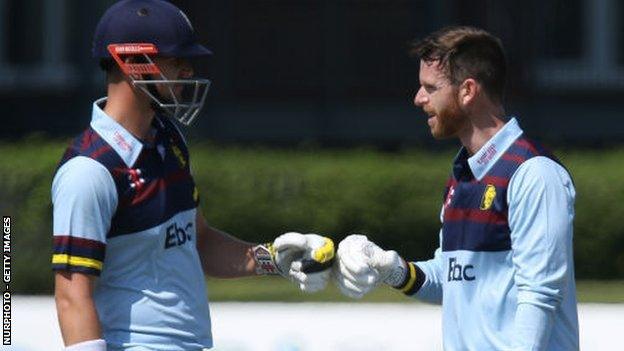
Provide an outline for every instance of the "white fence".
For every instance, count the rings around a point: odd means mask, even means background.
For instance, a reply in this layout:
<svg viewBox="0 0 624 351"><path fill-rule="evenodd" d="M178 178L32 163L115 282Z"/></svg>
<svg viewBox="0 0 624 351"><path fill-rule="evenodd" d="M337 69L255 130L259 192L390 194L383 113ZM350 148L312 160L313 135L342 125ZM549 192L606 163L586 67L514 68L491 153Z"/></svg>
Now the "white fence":
<svg viewBox="0 0 624 351"><path fill-rule="evenodd" d="M441 350L441 315L439 307L415 303L397 304L327 303L212 303L211 308L215 351L364 351ZM49 297L36 297L14 296L12 314L12 347L0 346L0 350L23 351L56 351L62 349L62 344L53 299ZM619 336L624 330L624 304L580 304L579 313L582 350L623 350Z"/></svg>

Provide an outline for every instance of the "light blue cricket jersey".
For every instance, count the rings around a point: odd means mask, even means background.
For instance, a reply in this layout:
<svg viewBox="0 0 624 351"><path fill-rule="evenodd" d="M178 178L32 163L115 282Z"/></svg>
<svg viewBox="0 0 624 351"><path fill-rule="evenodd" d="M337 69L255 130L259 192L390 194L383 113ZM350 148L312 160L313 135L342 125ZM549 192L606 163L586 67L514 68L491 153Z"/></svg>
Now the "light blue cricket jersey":
<svg viewBox="0 0 624 351"><path fill-rule="evenodd" d="M436 251L433 259L415 263L425 275L424 282L414 296L425 301L442 303L444 346L445 350L536 350L563 351L578 350L579 344L572 241L575 193L574 185L567 171L550 155L537 144L525 138L515 119L511 120L473 156L469 157L465 149L461 150L454 163L452 176L448 184L441 216L443 227L440 233L440 247Z"/></svg>
<svg viewBox="0 0 624 351"><path fill-rule="evenodd" d="M101 100L94 102L91 126L74 140L67 150L55 175L52 187L52 197L54 208L54 234L53 269L99 275L94 293L95 304L108 350L153 350L191 351L212 347L211 325L204 277L196 247L196 216L198 196L190 171L188 152L183 138L173 123L165 117L156 116L153 123L154 139L149 144L139 141L100 109Z"/></svg>

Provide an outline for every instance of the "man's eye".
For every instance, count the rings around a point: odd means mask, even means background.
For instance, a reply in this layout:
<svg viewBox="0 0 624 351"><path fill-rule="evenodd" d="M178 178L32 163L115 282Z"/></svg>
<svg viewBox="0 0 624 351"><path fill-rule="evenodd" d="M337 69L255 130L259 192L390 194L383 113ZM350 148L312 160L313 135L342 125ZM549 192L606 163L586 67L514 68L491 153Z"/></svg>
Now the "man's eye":
<svg viewBox="0 0 624 351"><path fill-rule="evenodd" d="M423 86L424 88L427 93L433 93L436 89L436 87L431 85L425 85Z"/></svg>

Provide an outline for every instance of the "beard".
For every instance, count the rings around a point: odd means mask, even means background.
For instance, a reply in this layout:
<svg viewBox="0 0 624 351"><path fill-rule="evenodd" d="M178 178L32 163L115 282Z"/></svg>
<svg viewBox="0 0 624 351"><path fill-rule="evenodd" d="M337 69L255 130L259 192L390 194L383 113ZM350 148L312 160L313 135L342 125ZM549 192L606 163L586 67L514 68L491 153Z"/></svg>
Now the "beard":
<svg viewBox="0 0 624 351"><path fill-rule="evenodd" d="M457 137L459 133L464 127L468 118L464 112L460 108L458 104L455 100L452 100L448 105L432 114L428 112L428 115L435 115L432 122L430 122L430 128L432 135L435 139L445 139L455 137Z"/></svg>

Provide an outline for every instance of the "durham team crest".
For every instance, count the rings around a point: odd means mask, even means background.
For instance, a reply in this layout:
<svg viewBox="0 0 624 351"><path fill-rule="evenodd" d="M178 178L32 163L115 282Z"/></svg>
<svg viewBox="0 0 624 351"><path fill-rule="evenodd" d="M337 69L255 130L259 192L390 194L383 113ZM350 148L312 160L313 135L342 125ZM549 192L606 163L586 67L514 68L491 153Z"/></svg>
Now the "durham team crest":
<svg viewBox="0 0 624 351"><path fill-rule="evenodd" d="M481 210L489 210L492 206L493 203L496 196L496 189L494 185L490 184L488 184L485 189L482 199L480 207Z"/></svg>

